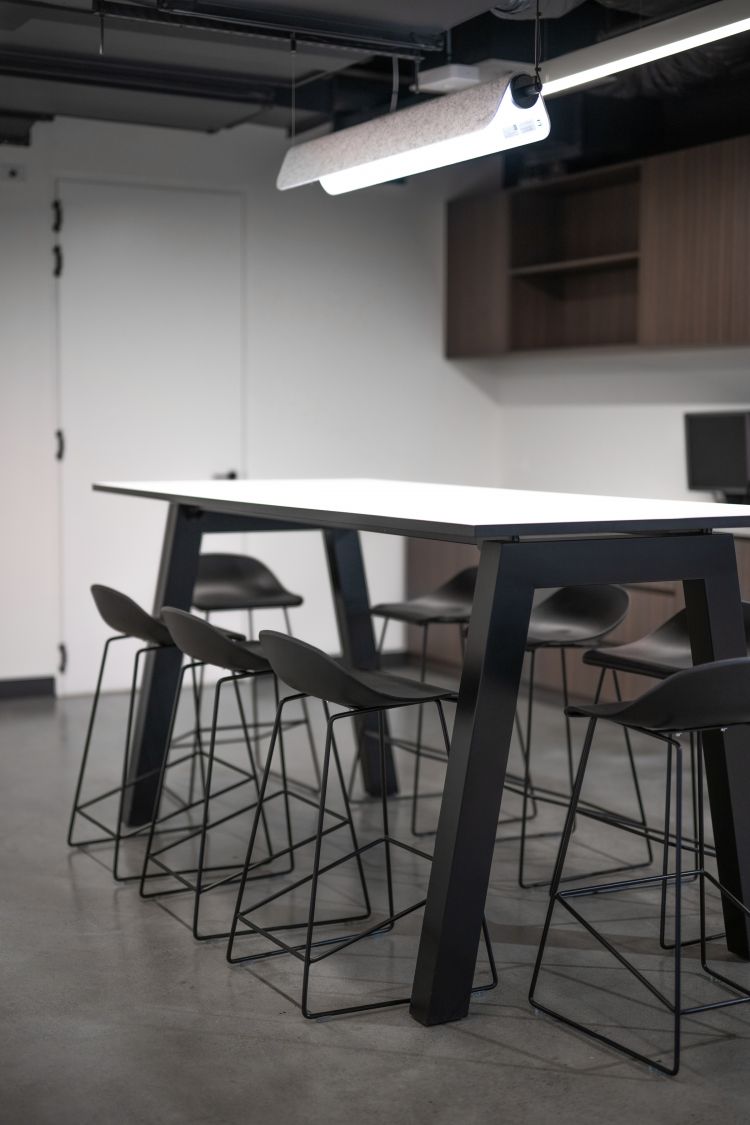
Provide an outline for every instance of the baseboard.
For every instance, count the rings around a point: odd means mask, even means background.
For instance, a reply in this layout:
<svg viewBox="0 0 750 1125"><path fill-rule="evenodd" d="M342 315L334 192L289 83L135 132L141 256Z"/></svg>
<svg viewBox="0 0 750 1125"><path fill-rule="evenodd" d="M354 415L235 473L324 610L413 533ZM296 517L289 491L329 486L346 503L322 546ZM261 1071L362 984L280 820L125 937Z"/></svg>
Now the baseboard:
<svg viewBox="0 0 750 1125"><path fill-rule="evenodd" d="M25 679L12 679L0 680L0 700L5 700L35 697L55 697L55 682L54 677L36 677Z"/></svg>

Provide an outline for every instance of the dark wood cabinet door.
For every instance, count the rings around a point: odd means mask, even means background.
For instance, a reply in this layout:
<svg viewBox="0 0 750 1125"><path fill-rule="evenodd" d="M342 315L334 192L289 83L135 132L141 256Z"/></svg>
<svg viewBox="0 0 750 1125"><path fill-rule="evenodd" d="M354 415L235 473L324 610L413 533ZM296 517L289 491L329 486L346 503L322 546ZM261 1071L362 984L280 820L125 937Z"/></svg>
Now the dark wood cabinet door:
<svg viewBox="0 0 750 1125"><path fill-rule="evenodd" d="M449 358L498 355L508 349L508 204L506 195L497 192L489 195L459 199L448 204L446 239L445 350Z"/></svg>
<svg viewBox="0 0 750 1125"><path fill-rule="evenodd" d="M639 342L648 346L725 345L750 343L750 138L744 137L648 159L642 168Z"/></svg>

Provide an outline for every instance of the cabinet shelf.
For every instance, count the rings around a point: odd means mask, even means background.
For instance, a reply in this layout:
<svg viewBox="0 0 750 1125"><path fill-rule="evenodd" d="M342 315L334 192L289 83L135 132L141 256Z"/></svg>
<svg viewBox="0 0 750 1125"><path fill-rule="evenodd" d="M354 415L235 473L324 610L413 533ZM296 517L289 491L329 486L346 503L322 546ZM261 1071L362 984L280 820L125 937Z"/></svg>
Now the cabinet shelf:
<svg viewBox="0 0 750 1125"><path fill-rule="evenodd" d="M750 135L607 167L452 201L447 214L446 353L451 358L488 357L523 350L640 345L644 346L747 345L750 337Z"/></svg>
<svg viewBox="0 0 750 1125"><path fill-rule="evenodd" d="M552 275L571 272L590 271L615 267L619 265L630 265L638 262L639 254L638 250L633 250L551 262L546 262L532 265L517 267L510 270L511 277L528 277Z"/></svg>

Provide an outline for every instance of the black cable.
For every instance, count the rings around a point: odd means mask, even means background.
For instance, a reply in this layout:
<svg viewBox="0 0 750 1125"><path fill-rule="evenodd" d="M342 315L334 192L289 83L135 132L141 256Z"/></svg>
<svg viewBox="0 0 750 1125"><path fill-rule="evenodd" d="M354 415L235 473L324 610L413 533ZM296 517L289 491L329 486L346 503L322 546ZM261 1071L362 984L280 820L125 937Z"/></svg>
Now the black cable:
<svg viewBox="0 0 750 1125"><path fill-rule="evenodd" d="M535 82L537 93L541 93L542 88L542 84L540 72L541 64L541 27L540 0L536 0L536 9L534 33L534 64Z"/></svg>

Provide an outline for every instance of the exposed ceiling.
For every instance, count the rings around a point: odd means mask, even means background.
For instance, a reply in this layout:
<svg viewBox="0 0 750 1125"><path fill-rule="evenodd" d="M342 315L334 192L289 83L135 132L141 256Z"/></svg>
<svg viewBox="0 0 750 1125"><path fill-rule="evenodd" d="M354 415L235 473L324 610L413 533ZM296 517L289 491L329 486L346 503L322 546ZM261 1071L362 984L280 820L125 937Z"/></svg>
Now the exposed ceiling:
<svg viewBox="0 0 750 1125"><path fill-rule="evenodd" d="M216 132L248 121L290 129L293 104L296 133L316 128L338 128L389 110L396 66L399 106L429 95L417 89L414 78L447 61L475 64L501 59L528 65L532 56L535 0L498 0L493 9L483 0L268 0L260 5L243 0L0 0L0 141L28 142L32 122L61 114ZM744 92L750 71L750 34L630 72L584 93L571 94L549 103L553 124L551 140L521 151L509 164L511 176L532 165L598 163L750 130L750 109ZM543 56L559 55L654 20L704 5L693 0L541 0Z"/></svg>

